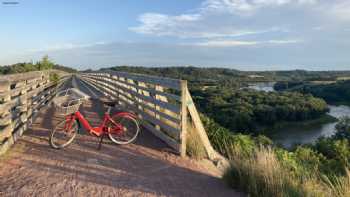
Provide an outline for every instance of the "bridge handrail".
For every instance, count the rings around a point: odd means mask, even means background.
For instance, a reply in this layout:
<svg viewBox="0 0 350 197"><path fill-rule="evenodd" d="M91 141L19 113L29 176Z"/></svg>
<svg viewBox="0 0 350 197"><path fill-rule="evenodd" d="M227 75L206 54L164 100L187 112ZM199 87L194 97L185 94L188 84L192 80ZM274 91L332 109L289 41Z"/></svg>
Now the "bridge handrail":
<svg viewBox="0 0 350 197"><path fill-rule="evenodd" d="M18 74L6 75L0 76L0 155L6 152L11 145L21 136L36 115L36 113L41 107L46 105L49 100L53 97L56 91L56 87L60 86L66 78L62 73L58 72L61 78L58 82L50 81L49 77L51 72L57 72L56 70L49 70L45 71L37 71Z"/></svg>
<svg viewBox="0 0 350 197"><path fill-rule="evenodd" d="M181 101L181 85L185 84L187 87L187 83L186 81L149 76L145 75L110 71L105 71L103 72L97 72L81 73L80 78L84 81L115 100L118 100L120 105L122 105L138 114L140 118L144 120L143 125L155 135L160 138L179 153L182 152L181 139L181 131L185 125L181 123L182 118Z"/></svg>
<svg viewBox="0 0 350 197"><path fill-rule="evenodd" d="M182 155L186 155L186 146L187 130L189 126L193 127L198 133L198 135L204 146L210 160L223 161L225 164L225 159L215 151L211 145L193 101L187 86L187 81L183 80L165 78L146 75L113 71L99 71L80 73L79 76L82 80L106 95L118 101L121 105L128 107L138 114L141 119L143 119L142 125ZM191 122L191 126L187 124Z"/></svg>

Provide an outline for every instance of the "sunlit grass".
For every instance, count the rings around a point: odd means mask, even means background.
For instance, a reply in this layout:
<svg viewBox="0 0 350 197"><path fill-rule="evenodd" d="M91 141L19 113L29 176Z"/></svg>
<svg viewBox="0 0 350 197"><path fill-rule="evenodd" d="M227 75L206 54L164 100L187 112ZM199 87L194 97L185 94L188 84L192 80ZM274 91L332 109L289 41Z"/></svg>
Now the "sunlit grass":
<svg viewBox="0 0 350 197"><path fill-rule="evenodd" d="M251 196L262 196L289 197L299 196L322 197L328 197L332 196L339 197L346 197L350 196L350 174L348 170L346 176L340 177L336 176L329 178L318 172L308 175L310 173L300 174L295 174L283 166L272 149L268 147L260 147L254 150L251 155L243 154L239 148L232 146L227 148L230 156L230 166L225 173L224 178L230 186L245 191Z"/></svg>

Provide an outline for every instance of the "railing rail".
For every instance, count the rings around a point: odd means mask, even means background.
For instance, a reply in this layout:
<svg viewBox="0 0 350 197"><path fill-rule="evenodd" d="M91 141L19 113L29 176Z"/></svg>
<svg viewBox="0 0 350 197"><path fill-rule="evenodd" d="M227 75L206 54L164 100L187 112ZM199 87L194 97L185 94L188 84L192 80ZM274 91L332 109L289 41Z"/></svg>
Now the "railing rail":
<svg viewBox="0 0 350 197"><path fill-rule="evenodd" d="M106 72L99 72L81 73L80 76L81 79L102 92L120 104L133 111L143 120L142 125L162 140L179 153L186 153L185 138L182 134L186 132L186 120L186 113L183 109L185 95L181 95L187 87L187 81L134 74L110 71Z"/></svg>
<svg viewBox="0 0 350 197"><path fill-rule="evenodd" d="M80 73L79 77L84 81L120 104L130 109L139 115L142 120L142 125L150 131L156 136L165 142L183 156L186 156L186 151L187 127L193 127L198 133L198 135L207 152L208 158L217 161L224 160L222 156L217 153L212 147L193 101L187 86L187 81L138 74L110 71L103 71L99 72Z"/></svg>
<svg viewBox="0 0 350 197"><path fill-rule="evenodd" d="M0 155L6 152L11 145L14 144L27 128L32 121L37 111L49 101L55 93L57 85L60 85L65 79L60 72L61 71L50 70L46 71L39 71L17 74L0 76ZM62 77L60 81L56 82L51 82L49 78L51 72L58 72Z"/></svg>

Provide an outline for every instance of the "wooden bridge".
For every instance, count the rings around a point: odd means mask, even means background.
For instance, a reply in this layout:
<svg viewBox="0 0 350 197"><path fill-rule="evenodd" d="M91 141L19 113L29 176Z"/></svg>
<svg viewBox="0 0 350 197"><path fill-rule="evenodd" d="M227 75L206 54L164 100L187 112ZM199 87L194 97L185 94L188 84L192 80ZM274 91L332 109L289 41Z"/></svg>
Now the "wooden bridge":
<svg viewBox="0 0 350 197"><path fill-rule="evenodd" d="M185 81L134 74L108 71L102 72L81 73L72 75L56 71L46 71L12 75L0 78L0 196L179 196L242 196L226 186L220 179L221 171L209 161L214 159L217 165L224 161L222 157L215 152L211 146L192 100ZM97 150L98 139L84 133L80 134L73 144L62 150L51 149L48 144L48 133L62 117L56 114L50 103L56 92L69 87L77 88L94 98L83 104L80 110L93 123L99 122L105 110L101 100L109 99L119 103L115 110L130 110L138 115L142 124L142 132L134 144L118 146L109 142L104 143L101 151ZM186 145L187 133L189 129L195 130L206 151L208 160L196 161L186 156ZM54 72L60 76L59 81L51 81L50 77Z"/></svg>

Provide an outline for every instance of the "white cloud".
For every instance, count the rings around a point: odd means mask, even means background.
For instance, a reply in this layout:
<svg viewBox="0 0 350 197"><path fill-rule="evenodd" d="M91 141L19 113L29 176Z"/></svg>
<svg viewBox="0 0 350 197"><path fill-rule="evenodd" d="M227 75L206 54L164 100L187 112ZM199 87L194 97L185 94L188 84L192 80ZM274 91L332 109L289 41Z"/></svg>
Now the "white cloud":
<svg viewBox="0 0 350 197"><path fill-rule="evenodd" d="M286 29L275 27L264 29L249 29L237 28L229 26L224 26L218 25L217 28L204 24L207 22L205 16L201 14L187 14L172 16L162 14L152 13L145 13L139 17L139 21L143 24L137 27L132 27L128 29L137 33L150 35L161 36L173 36L183 38L207 38L230 37L237 37L249 35L260 34L271 32L277 32L279 31L284 32L288 31Z"/></svg>
<svg viewBox="0 0 350 197"><path fill-rule="evenodd" d="M234 47L249 46L266 45L270 44L277 45L294 44L303 42L302 40L298 39L287 39L285 40L277 40L257 41L252 41L232 40L211 40L197 43L193 44L197 46L218 47Z"/></svg>
<svg viewBox="0 0 350 197"><path fill-rule="evenodd" d="M186 37L199 36L201 35L190 35L194 33L184 32L181 33L182 28L183 28L190 23L198 21L201 19L201 15L197 14L185 14L174 16L167 15L163 14L153 13L147 13L140 15L139 20L142 24L137 27L132 27L128 29L138 33L146 34L150 34L160 36L175 36L177 35L181 37Z"/></svg>
<svg viewBox="0 0 350 197"><path fill-rule="evenodd" d="M285 40L272 40L266 41L266 43L275 44L294 44L303 42L303 40L299 39L287 39Z"/></svg>
<svg viewBox="0 0 350 197"><path fill-rule="evenodd" d="M340 25L340 29L346 29L341 24L350 22L350 0L336 0L332 1L324 0L205 0L197 9L177 15L171 15L156 13L145 13L139 16L140 25L134 27L130 27L129 30L141 34L153 36L165 36L184 39L190 44L195 42L197 46L204 46L231 47L242 46L271 45L294 44L304 42L304 40L312 40L316 37L322 37L322 34L335 30ZM310 30L315 31L319 31L319 35L311 35ZM288 39L288 38L298 37L303 39ZM332 29L327 27L332 25Z"/></svg>
<svg viewBox="0 0 350 197"><path fill-rule="evenodd" d="M333 16L342 21L349 22L350 20L350 1L348 0L346 1L337 1L337 2L327 6L323 7L323 10L326 10L326 13L328 13Z"/></svg>
<svg viewBox="0 0 350 197"><path fill-rule="evenodd" d="M145 13L139 16L138 20L139 20L141 24L135 27L130 27L129 30L142 34L160 36L172 36L182 38L207 38L243 36L277 31L286 32L281 28L277 28L273 25L265 27L242 27L243 25L239 23L243 16L251 16L258 10L263 8L283 6L286 5L311 5L315 4L320 0L205 0L193 13L188 13L176 15L171 15L156 13Z"/></svg>
<svg viewBox="0 0 350 197"><path fill-rule="evenodd" d="M275 7L289 5L311 5L315 4L319 1L317 0L206 0L203 4L203 9L206 10L214 12L228 12L234 14L246 15L250 15L255 11L262 8L269 7Z"/></svg>
<svg viewBox="0 0 350 197"><path fill-rule="evenodd" d="M46 51L51 52L49 51L67 50L71 49L82 48L91 47L99 45L104 45L108 43L101 41L97 42L91 43L75 44L77 43L68 43L56 44L52 44L48 46L40 47L41 48L31 49L27 51L29 52L39 52Z"/></svg>
<svg viewBox="0 0 350 197"><path fill-rule="evenodd" d="M200 46L217 47L227 47L244 46L251 46L259 44L259 42L255 41L245 41L227 40L211 40L209 41L197 43L194 45Z"/></svg>

